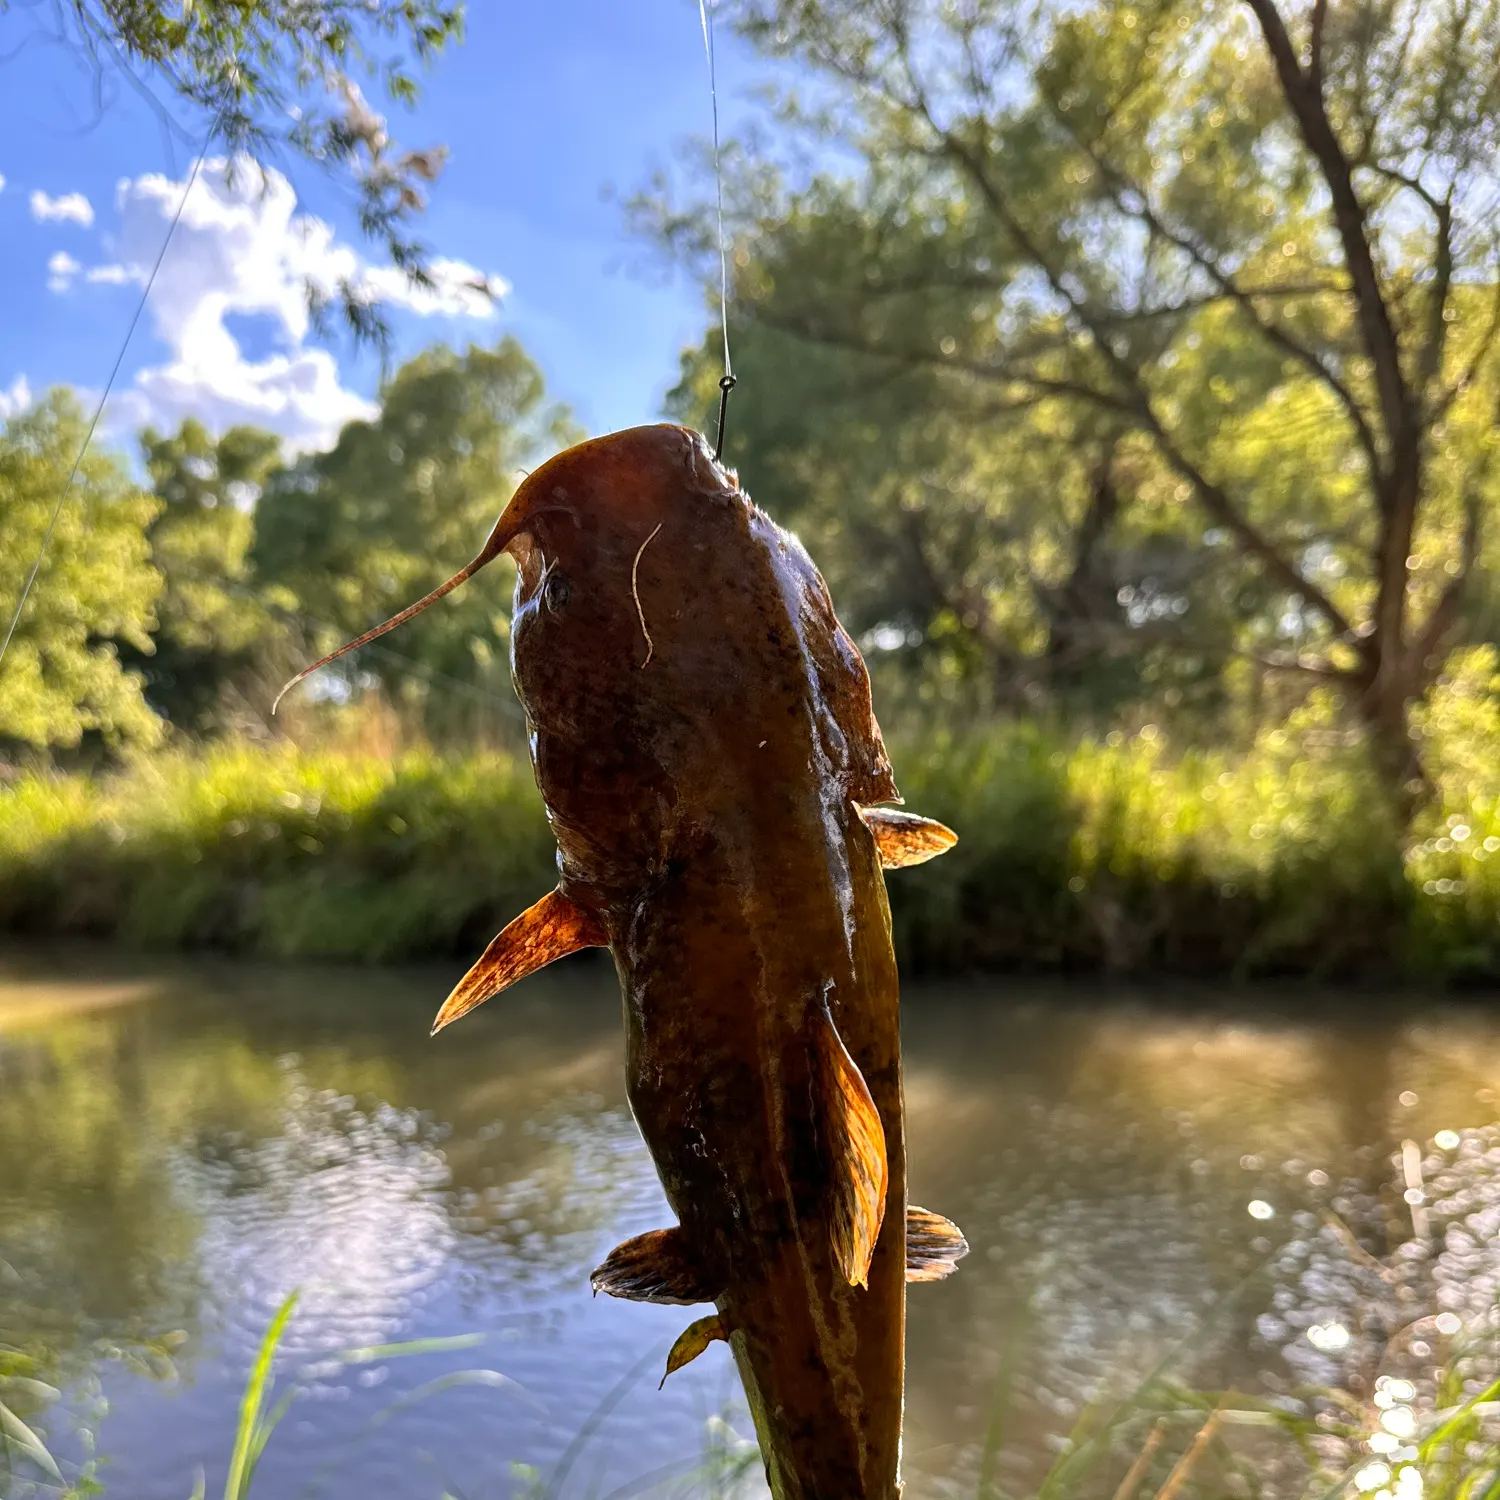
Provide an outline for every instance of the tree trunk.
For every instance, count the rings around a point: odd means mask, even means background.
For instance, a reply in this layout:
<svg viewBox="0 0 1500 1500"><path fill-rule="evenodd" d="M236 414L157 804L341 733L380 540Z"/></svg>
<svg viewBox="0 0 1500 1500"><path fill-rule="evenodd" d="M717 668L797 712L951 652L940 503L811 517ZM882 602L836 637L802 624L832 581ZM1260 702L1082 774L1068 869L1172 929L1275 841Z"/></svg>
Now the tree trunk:
<svg viewBox="0 0 1500 1500"><path fill-rule="evenodd" d="M1121 623L1115 585L1102 554L1104 542L1120 510L1120 495L1113 476L1113 448L1104 453L1091 482L1088 505L1076 531L1070 573L1061 586L1038 591L1038 603L1047 620L1048 633L1043 655L1043 670L1050 687L1077 684L1084 666L1099 654L1101 631Z"/></svg>
<svg viewBox="0 0 1500 1500"><path fill-rule="evenodd" d="M1375 652L1376 666L1356 701L1358 717L1368 737L1374 769L1384 789L1399 831L1406 832L1418 810L1433 792L1416 743L1411 734L1411 709L1420 700L1422 686L1395 653Z"/></svg>

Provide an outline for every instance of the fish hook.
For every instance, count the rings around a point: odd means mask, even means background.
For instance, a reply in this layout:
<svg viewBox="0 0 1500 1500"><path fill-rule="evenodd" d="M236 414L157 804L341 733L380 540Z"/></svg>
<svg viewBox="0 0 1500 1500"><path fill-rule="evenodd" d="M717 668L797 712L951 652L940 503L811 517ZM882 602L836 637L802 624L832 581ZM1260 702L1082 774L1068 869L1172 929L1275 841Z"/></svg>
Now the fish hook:
<svg viewBox="0 0 1500 1500"><path fill-rule="evenodd" d="M728 401L730 393L737 383L737 378L731 373L726 373L718 383L721 395L714 460L720 461L723 450Z"/></svg>

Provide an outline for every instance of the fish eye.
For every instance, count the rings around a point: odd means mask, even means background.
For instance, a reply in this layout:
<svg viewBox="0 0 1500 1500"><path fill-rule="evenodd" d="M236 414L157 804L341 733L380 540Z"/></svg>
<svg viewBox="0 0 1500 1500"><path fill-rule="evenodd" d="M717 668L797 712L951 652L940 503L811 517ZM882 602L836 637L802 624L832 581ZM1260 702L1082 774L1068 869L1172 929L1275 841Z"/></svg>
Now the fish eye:
<svg viewBox="0 0 1500 1500"><path fill-rule="evenodd" d="M543 602L549 611L558 612L567 604L571 594L571 587L567 579L555 567L548 572L544 582L542 592Z"/></svg>

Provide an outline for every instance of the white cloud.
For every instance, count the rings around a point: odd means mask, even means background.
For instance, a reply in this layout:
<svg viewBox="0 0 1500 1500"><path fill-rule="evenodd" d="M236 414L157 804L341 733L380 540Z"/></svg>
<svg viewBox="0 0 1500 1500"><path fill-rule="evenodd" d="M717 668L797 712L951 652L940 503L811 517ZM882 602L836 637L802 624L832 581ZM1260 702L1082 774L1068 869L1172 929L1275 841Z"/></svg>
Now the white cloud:
<svg viewBox="0 0 1500 1500"><path fill-rule="evenodd" d="M0 192L3 192L6 184L6 179L3 174L0 174Z"/></svg>
<svg viewBox="0 0 1500 1500"><path fill-rule="evenodd" d="M39 222L72 222L86 228L92 226L95 216L93 207L84 195L76 192L63 195L54 198L41 191L33 191L30 196L29 204L32 217Z"/></svg>
<svg viewBox="0 0 1500 1500"><path fill-rule="evenodd" d="M48 285L50 290L60 293L68 290L77 274L82 268L80 262L64 251L57 251L48 261Z"/></svg>
<svg viewBox="0 0 1500 1500"><path fill-rule="evenodd" d="M32 391L25 375L18 375L8 388L0 387L0 421L7 420L29 409L33 403Z"/></svg>
<svg viewBox="0 0 1500 1500"><path fill-rule="evenodd" d="M149 304L154 330L170 352L167 362L143 369L115 405L114 418L172 426L189 413L216 430L241 421L279 432L294 449L327 447L348 420L373 415L374 405L342 384L334 357L309 344L308 287L333 296L343 287L421 316L488 317L494 310L492 298L508 290L502 281L458 260L435 260L430 267L434 287L413 287L395 267L370 265L323 220L296 212L296 193L283 174L241 160L233 169L223 158L206 160L188 196ZM155 173L120 182L115 199L120 218L116 262L90 267L83 275L88 283L144 285L168 225L183 199L184 184ZM268 316L283 347L261 359L249 359L224 321L232 314Z"/></svg>

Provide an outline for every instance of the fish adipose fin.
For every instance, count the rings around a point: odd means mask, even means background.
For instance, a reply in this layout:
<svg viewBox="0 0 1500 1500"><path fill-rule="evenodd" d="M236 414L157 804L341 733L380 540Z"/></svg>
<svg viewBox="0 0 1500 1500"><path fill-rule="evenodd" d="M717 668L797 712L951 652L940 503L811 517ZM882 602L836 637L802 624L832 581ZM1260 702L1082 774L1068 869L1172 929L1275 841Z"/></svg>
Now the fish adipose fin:
<svg viewBox="0 0 1500 1500"><path fill-rule="evenodd" d="M874 836L883 868L892 869L921 864L947 851L957 842L957 835L944 824L912 813L884 807L858 807L859 815Z"/></svg>
<svg viewBox="0 0 1500 1500"><path fill-rule="evenodd" d="M666 1378L699 1356L716 1340L728 1341L728 1333L721 1316L714 1314L694 1321L675 1341L668 1353L665 1372L659 1387L664 1386Z"/></svg>
<svg viewBox="0 0 1500 1500"><path fill-rule="evenodd" d="M906 1218L906 1279L908 1283L942 1280L957 1270L957 1261L968 1253L969 1247L964 1235L954 1223L943 1216L916 1206L908 1206Z"/></svg>
<svg viewBox="0 0 1500 1500"><path fill-rule="evenodd" d="M682 1229L675 1227L635 1236L618 1245L590 1277L593 1290L624 1299L681 1306L714 1301L724 1288L711 1284L687 1244Z"/></svg>
<svg viewBox="0 0 1500 1500"><path fill-rule="evenodd" d="M888 1181L888 1166L883 1126L865 1080L841 1041L824 999L814 1023L816 1030L813 1079L815 1114L823 1153L828 1195L827 1212L835 1258L846 1280L853 1286L866 1286L870 1263L884 1216Z"/></svg>
<svg viewBox="0 0 1500 1500"><path fill-rule="evenodd" d="M562 957L588 947L608 945L608 936L598 919L556 889L511 921L497 936L448 997L437 1016L432 1029L434 1034L519 980Z"/></svg>

